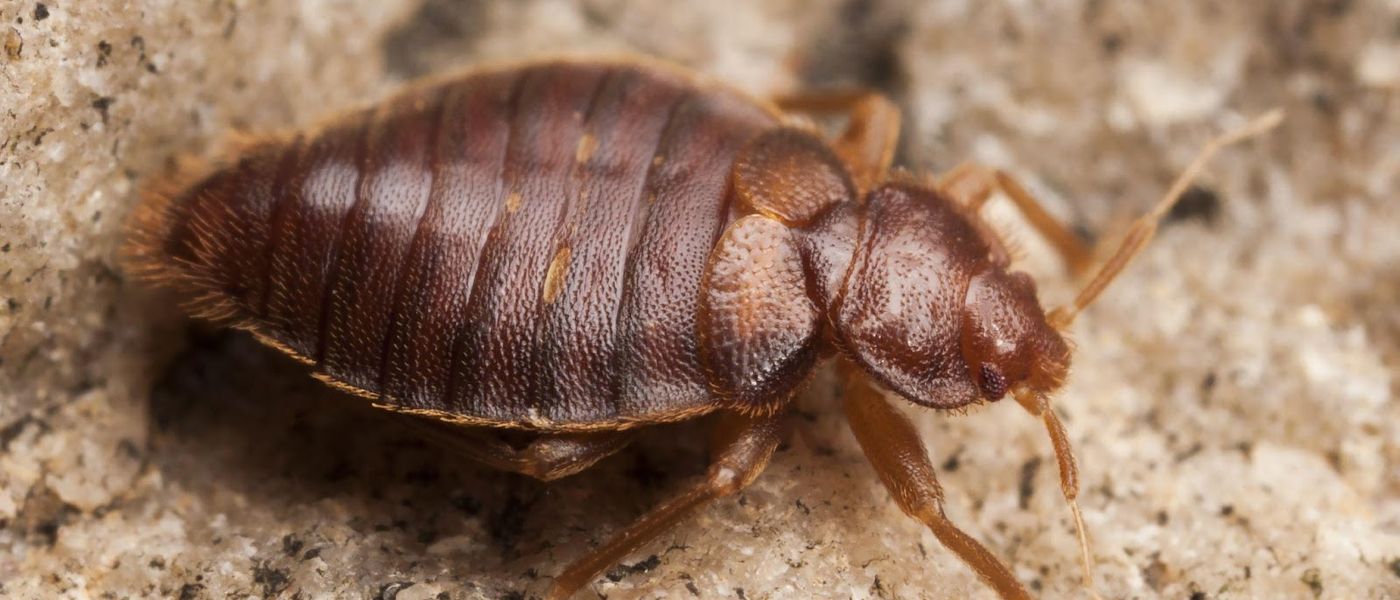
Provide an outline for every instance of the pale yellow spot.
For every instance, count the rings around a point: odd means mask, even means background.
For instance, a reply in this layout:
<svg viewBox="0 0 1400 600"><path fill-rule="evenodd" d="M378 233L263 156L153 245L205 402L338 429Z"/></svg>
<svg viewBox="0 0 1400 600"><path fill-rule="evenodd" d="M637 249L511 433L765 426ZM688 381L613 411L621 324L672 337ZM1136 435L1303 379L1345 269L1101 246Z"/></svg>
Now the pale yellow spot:
<svg viewBox="0 0 1400 600"><path fill-rule="evenodd" d="M647 205L654 205L657 199L657 194L654 192L649 192L647 198Z"/></svg>
<svg viewBox="0 0 1400 600"><path fill-rule="evenodd" d="M651 163L653 167L659 166L663 164L666 159L664 155L657 155L652 159Z"/></svg>
<svg viewBox="0 0 1400 600"><path fill-rule="evenodd" d="M509 213L513 213L518 210L523 200L520 191L512 190L508 195L505 201L506 208Z"/></svg>
<svg viewBox="0 0 1400 600"><path fill-rule="evenodd" d="M542 296L544 303L549 304L553 302L562 290L564 280L568 270L571 256L571 249L566 246L560 248L554 256L548 268L544 282Z"/></svg>
<svg viewBox="0 0 1400 600"><path fill-rule="evenodd" d="M585 163L590 159L596 150L598 145L597 139L590 133L585 133L579 140L576 150L575 158L577 163Z"/></svg>

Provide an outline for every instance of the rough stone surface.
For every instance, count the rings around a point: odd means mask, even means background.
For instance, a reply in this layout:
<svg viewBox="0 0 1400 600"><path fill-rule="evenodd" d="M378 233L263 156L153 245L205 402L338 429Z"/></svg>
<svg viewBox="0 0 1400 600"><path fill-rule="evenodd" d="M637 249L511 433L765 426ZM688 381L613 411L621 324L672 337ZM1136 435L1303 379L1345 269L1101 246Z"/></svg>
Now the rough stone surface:
<svg viewBox="0 0 1400 600"><path fill-rule="evenodd" d="M406 79L488 60L559 51L644 52L687 63L759 93L816 85L862 84L888 91L907 112L900 162L921 173L973 159L1013 170L1074 227L1109 239L1155 198L1210 134L1274 105L1289 109L1287 125L1267 138L1224 153L1135 266L1075 326L1076 372L1056 403L1077 446L1101 590L1107 598L1400 598L1400 309L1400 103L1400 8L1386 0L1174 3L831 1L487 1L97 2L0 2L0 558L0 598L219 597L526 598L540 594L555 572L704 468L703 423L661 429L589 473L546 485L464 464L368 409L309 380L300 367L245 338L181 321L171 302L124 279L114 251L140 184L164 173L176 155L213 156L232 130L266 131L309 124L332 111L378 98ZM928 598L992 596L928 533L902 516L869 470L829 398L835 382L821 377L799 405L794 436L752 488L699 514L597 581L584 598ZM1013 404L1003 403L959 415L915 411L948 494L947 512L1047 598L1079 594L1074 538L1042 431ZM1050 305L1074 292L1041 243L998 203L992 217L1014 234Z"/></svg>

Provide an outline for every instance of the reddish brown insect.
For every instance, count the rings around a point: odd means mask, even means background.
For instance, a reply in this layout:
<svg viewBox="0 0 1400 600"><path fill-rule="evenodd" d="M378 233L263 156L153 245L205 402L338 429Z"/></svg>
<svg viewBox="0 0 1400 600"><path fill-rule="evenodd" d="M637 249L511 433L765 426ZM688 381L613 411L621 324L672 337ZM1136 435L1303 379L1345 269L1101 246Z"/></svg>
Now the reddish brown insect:
<svg viewBox="0 0 1400 600"><path fill-rule="evenodd" d="M1158 221L1212 150L1275 125L1274 113L1211 145L1152 213L1141 219L1072 305L1044 314L1029 276L1009 270L1010 257L977 212L996 187L1006 193L1077 270L1088 265L1091 255L1007 175L978 166L963 166L932 184L889 172L900 116L889 102L871 93L820 94L762 102L673 68L635 61L552 61L474 71L436 84L419 86L370 110L352 113L311 132L250 142L226 164L200 170L147 201L135 217L134 269L189 293L192 314L230 323L313 367L318 378L413 419L425 432L475 460L548 480L578 472L626 445L633 428L719 413L713 463L705 477L560 573L549 596L564 598L702 503L735 493L759 475L779 442L779 422L790 400L824 358L837 358L849 382L844 405L855 436L895 499L1005 598L1029 597L1002 562L944 518L933 469L914 429L879 388L926 407L949 410L1010 395L1043 420L1055 445L1065 497L1074 507L1076 472L1066 435L1047 399L1065 380L1071 354L1061 332L1148 241ZM846 113L849 127L829 143L784 112ZM493 436L498 428L534 432L536 441L519 451ZM1075 507L1087 583L1090 557Z"/></svg>

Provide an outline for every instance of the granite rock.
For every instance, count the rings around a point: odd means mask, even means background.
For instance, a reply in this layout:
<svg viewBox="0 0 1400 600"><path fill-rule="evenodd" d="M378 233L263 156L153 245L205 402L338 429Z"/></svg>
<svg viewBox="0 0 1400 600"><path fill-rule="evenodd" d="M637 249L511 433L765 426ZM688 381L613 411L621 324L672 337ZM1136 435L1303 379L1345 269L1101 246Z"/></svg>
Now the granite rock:
<svg viewBox="0 0 1400 600"><path fill-rule="evenodd" d="M864 85L887 91L907 115L898 161L915 172L937 172L971 159L1013 171L1059 216L1087 235L1109 241L1159 195L1211 134L1277 105L1290 115L1279 131L1221 154L1141 258L1075 326L1075 372L1056 402L1077 448L1100 591L1108 598L1400 598L1400 310L1400 103L1400 10L1388 1L1312 2L1051 3L882 0L645 2L624 0L95 2L0 2L0 453L0 598L181 597L529 598L541 594L556 571L704 469L704 422L659 428L590 472L547 485L463 463L360 403L309 380L302 368L245 337L182 320L171 299L126 278L116 259L124 219L145 184L170 171L177 156L215 157L233 134L295 128L383 96L407 80L487 61L559 52L641 52L688 64L762 95L805 87ZM715 504L600 578L583 598L902 598L993 597L933 536L902 516L864 462L831 397L837 383L828 373L799 402L793 435L765 474L738 498ZM999 403L962 415L913 410L940 471L949 514L1045 598L1080 595L1075 540L1042 430L1013 404ZM1072 296L1075 284L1001 200L990 209L1052 305Z"/></svg>

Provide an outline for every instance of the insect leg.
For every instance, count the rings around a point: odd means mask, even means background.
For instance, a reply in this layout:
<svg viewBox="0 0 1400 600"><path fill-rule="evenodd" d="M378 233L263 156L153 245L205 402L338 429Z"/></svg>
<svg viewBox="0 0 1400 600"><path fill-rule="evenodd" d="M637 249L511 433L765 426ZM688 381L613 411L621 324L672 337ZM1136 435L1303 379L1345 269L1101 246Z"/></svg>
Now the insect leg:
<svg viewBox="0 0 1400 600"><path fill-rule="evenodd" d="M913 425L860 375L851 373L844 401L850 427L872 465L893 498L905 513L927 525L943 545L953 552L1005 600L1028 600L1031 596L1002 562L976 540L959 529L947 519L942 508L943 494L926 451Z"/></svg>
<svg viewBox="0 0 1400 600"><path fill-rule="evenodd" d="M643 516L603 545L577 560L556 577L545 598L552 600L561 600L570 596L607 568L669 528L698 507L713 500L734 494L748 485L763 471L780 440L780 415L761 417L749 417L736 414L725 414L715 430L713 460L705 477Z"/></svg>
<svg viewBox="0 0 1400 600"><path fill-rule="evenodd" d="M1006 172L975 163L968 162L959 165L939 177L936 184L940 192L952 197L974 212L978 211L990 197L994 188L1002 191L1041 235L1053 245L1071 271L1077 275L1085 272L1092 263L1092 251L1078 237L1043 208L1042 204L1015 179Z"/></svg>
<svg viewBox="0 0 1400 600"><path fill-rule="evenodd" d="M550 481L580 472L626 446L633 436L631 431L619 431L555 434L543 434L523 448L517 449L498 438L492 431L425 420L419 417L406 416L405 421L434 443L475 461L500 470L520 473L544 481Z"/></svg>
<svg viewBox="0 0 1400 600"><path fill-rule="evenodd" d="M851 171L853 180L862 193L884 180L893 160L899 137L901 117L899 108L881 94L870 90L857 88L792 94L777 97L773 100L782 110L817 115L845 115L848 119L846 128L832 143L833 149Z"/></svg>

